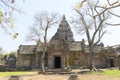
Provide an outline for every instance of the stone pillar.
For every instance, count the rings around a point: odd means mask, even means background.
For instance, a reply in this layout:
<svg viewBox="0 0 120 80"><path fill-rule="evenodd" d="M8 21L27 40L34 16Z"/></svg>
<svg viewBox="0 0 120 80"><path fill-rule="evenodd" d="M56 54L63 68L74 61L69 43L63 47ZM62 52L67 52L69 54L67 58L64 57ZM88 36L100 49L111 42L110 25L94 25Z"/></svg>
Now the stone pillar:
<svg viewBox="0 0 120 80"><path fill-rule="evenodd" d="M48 59L48 68L50 69L54 68L54 61L53 56L49 56Z"/></svg>
<svg viewBox="0 0 120 80"><path fill-rule="evenodd" d="M62 58L61 62L62 60L61 66L62 64L61 68L62 66L62 70L65 70L65 54L64 56L63 54Z"/></svg>

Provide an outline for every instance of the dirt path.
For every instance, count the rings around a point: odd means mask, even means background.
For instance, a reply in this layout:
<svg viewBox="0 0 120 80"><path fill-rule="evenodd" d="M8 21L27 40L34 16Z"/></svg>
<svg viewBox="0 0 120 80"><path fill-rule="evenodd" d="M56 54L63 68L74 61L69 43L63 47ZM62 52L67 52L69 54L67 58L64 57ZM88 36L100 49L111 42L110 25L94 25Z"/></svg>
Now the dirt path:
<svg viewBox="0 0 120 80"><path fill-rule="evenodd" d="M68 80L70 76L71 75L57 75L59 74L53 75L45 75L39 74L41 75L35 75L29 76L31 75L27 76L23 76L22 75L21 80ZM82 80L120 80L120 75L119 77L115 77L100 75L87 75L83 74L85 75L78 75L79 79ZM0 80L9 80L9 77L0 77Z"/></svg>
<svg viewBox="0 0 120 80"><path fill-rule="evenodd" d="M26 76L28 77L23 77L23 80L68 80L70 75L33 75L35 76L28 76L30 77ZM79 79L82 80L120 80L120 77L114 77L101 75L79 75Z"/></svg>

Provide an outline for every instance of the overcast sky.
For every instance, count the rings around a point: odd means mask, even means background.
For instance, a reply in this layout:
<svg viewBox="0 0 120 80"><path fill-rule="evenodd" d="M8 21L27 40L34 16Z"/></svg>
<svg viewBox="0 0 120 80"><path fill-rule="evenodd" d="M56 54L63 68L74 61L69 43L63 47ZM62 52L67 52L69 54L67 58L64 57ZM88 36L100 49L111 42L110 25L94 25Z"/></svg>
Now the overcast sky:
<svg viewBox="0 0 120 80"><path fill-rule="evenodd" d="M33 24L34 20L34 15L38 12L42 11L55 12L59 13L61 15L65 14L68 21L69 21L70 17L73 16L73 7L75 7L75 4L79 2L81 0L25 0L25 3L20 3L16 6L20 8L21 8L24 13L25 14L15 14L15 18L16 20L14 30L19 33L19 35L17 39L13 40L13 38L9 35L5 33L0 29L0 45L4 50L8 52L12 51L16 51L19 47L19 45L26 45L35 44L32 42L26 42L25 40L25 36L28 31L29 27ZM103 37L102 42L106 45L113 45L120 44L120 37L119 39L120 31L120 27L109 27L108 29L108 33L104 36ZM74 33L74 36L75 40L79 41L83 38L85 38L85 37L81 35L77 35L75 31ZM54 33L49 33L51 34L47 37L51 38L51 36L57 31L51 31ZM15 0L18 1L22 1L20 0ZM74 31L73 28L72 30ZM57 26L58 28L58 25Z"/></svg>

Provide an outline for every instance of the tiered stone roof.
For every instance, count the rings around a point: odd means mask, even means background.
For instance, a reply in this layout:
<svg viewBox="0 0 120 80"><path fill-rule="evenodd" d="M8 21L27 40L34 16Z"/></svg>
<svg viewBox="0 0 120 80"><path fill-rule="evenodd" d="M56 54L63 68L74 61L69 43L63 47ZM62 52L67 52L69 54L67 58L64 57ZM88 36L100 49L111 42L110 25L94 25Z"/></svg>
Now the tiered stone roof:
<svg viewBox="0 0 120 80"><path fill-rule="evenodd" d="M63 15L61 22L59 25L59 26L56 33L52 38L50 41L55 40L64 40L68 42L74 42L75 40L73 38L73 34L69 25L65 17L65 15Z"/></svg>

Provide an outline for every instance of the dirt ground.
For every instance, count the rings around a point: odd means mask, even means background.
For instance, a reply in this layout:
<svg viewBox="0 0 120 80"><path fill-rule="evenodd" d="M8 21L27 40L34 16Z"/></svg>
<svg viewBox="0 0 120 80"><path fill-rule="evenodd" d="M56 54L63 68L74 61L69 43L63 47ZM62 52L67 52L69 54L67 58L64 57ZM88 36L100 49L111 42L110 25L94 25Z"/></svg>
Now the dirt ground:
<svg viewBox="0 0 120 80"><path fill-rule="evenodd" d="M29 76L23 77L23 80L68 80L70 76L71 75L35 75L33 76ZM101 75L78 75L79 79L82 80L120 80L120 77L113 77Z"/></svg>
<svg viewBox="0 0 120 80"><path fill-rule="evenodd" d="M31 75L27 76L21 76L21 79L19 80L68 80L70 76L70 75L67 74L63 75L56 74L54 75L46 75L38 74L40 75L37 74L35 75L33 75L29 76ZM79 80L120 80L120 77L115 77L100 75L87 75L83 74L83 75L80 74L79 76L78 74ZM9 77L0 77L0 80L9 80Z"/></svg>
<svg viewBox="0 0 120 80"><path fill-rule="evenodd" d="M50 75L46 74L46 75L35 73L36 74L28 75L20 76L20 80L69 80L70 74L48 74ZM93 75L85 74L78 74L79 80L120 80L120 76L117 77L115 76L116 77L112 76L98 75ZM0 80L9 80L10 77L0 77ZM77 70L72 71L74 72L79 72L78 68ZM87 69L86 71L88 71ZM85 72L85 69L84 70Z"/></svg>

